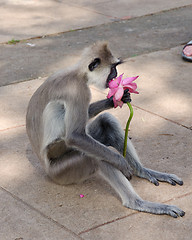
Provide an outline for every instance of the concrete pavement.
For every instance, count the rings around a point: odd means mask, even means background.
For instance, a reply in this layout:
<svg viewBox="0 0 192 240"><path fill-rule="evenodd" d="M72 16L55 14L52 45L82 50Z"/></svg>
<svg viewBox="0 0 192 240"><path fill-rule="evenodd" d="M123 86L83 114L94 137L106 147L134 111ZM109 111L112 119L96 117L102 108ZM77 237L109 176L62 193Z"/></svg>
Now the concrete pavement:
<svg viewBox="0 0 192 240"><path fill-rule="evenodd" d="M180 45L191 39L192 34L192 6L188 6L167 11L159 12L155 14L133 18L129 20L121 20L79 30L75 31L70 31L39 38L24 40L20 43L15 45L3 44L0 45L0 61L2 62L0 70L2 78L1 79L0 86L10 84L10 83L24 81L40 77L44 77L74 62L82 49L86 46L103 39L108 41L116 54L124 59L147 53L170 48ZM17 39L17 35L10 35L8 40Z"/></svg>
<svg viewBox="0 0 192 240"><path fill-rule="evenodd" d="M131 239L151 240L156 239L187 240L192 238L192 181L191 172L192 140L191 136L192 122L192 99L191 95L192 87L191 83L192 65L182 60L180 55L183 43L188 42L192 37L191 21L192 1L186 1L146 1L142 3L138 1L118 1L69 1L36 1L10 0L1 1L0 5L4 15L0 14L3 26L0 30L1 41L0 48L1 55L0 102L0 153L0 196L1 224L0 239L4 240L17 239L29 240L86 239L118 239L122 240ZM32 94L50 73L77 60L78 54L83 47L96 39L108 39L115 52L127 59L125 63L119 67L119 73L123 72L128 76L140 75L137 81L140 94L132 96L134 108L134 117L132 121L130 134L144 165L156 170L175 173L185 181L183 186L173 186L162 183L157 187L144 180L133 177L131 182L136 191L143 199L177 205L185 211L186 215L182 218L176 219L166 216L158 216L139 212L124 208L115 192L102 180L95 178L90 179L83 184L68 186L58 186L48 179L32 151L25 130L25 117L27 104ZM119 119L124 129L129 112L125 105L122 109L113 109L109 111ZM92 88L93 100L105 98L107 92ZM23 40L15 45L8 45L3 43L13 38ZM131 48L125 43L128 33ZM44 38L24 39L44 35L48 36ZM80 198L78 194L84 194L85 198ZM75 31L65 32L71 29Z"/></svg>

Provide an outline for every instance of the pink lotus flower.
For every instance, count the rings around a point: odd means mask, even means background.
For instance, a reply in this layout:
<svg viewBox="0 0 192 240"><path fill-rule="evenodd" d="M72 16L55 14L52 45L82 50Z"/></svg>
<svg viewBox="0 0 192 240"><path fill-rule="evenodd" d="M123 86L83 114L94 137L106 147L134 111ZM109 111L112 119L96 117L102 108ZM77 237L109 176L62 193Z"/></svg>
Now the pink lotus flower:
<svg viewBox="0 0 192 240"><path fill-rule="evenodd" d="M138 94L139 92L136 91L137 87L137 84L132 81L136 80L138 77L139 76L134 77L130 77L123 79L122 80L123 74L120 75L120 76L113 80L109 82L109 92L107 96L107 98L109 98L113 96L114 107L116 108L118 106L122 107L123 106L123 102L121 100L123 96L124 92L124 90L129 89L129 93L134 93Z"/></svg>

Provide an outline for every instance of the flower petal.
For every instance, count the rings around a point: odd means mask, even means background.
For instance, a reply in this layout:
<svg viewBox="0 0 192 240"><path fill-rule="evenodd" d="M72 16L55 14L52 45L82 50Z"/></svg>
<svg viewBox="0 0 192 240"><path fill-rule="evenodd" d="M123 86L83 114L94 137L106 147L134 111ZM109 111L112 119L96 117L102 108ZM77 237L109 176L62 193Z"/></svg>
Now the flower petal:
<svg viewBox="0 0 192 240"><path fill-rule="evenodd" d="M109 89L109 91L107 97L108 98L112 97L116 92L117 90L117 88L113 88L115 89Z"/></svg>
<svg viewBox="0 0 192 240"><path fill-rule="evenodd" d="M137 86L137 84L135 83L131 83L124 85L124 87L125 89L130 88L136 90Z"/></svg>
<svg viewBox="0 0 192 240"><path fill-rule="evenodd" d="M123 102L122 101L118 101L114 98L113 97L114 107L114 108L119 107L117 106L122 107L123 106Z"/></svg>
<svg viewBox="0 0 192 240"><path fill-rule="evenodd" d="M119 84L118 80L114 79L109 82L109 87L110 89L115 88L116 88L120 85Z"/></svg>
<svg viewBox="0 0 192 240"><path fill-rule="evenodd" d="M139 94L139 92L132 89L129 89L129 92L132 93Z"/></svg>
<svg viewBox="0 0 192 240"><path fill-rule="evenodd" d="M114 108L115 108L119 105L118 104L115 98L113 97Z"/></svg>
<svg viewBox="0 0 192 240"><path fill-rule="evenodd" d="M123 104L123 102L122 101L118 101L117 103L120 108L122 108Z"/></svg>
<svg viewBox="0 0 192 240"><path fill-rule="evenodd" d="M129 77L122 80L122 84L125 85L131 83L139 77L140 76L135 76L137 77Z"/></svg>
<svg viewBox="0 0 192 240"><path fill-rule="evenodd" d="M114 93L114 98L118 101L120 101L123 95L124 91L122 87L119 87L115 94Z"/></svg>
<svg viewBox="0 0 192 240"><path fill-rule="evenodd" d="M138 94L139 92L134 90L138 89L137 88L137 84L132 82L133 83L131 83L124 85L124 91L125 89L129 89L130 94L131 93L135 93Z"/></svg>
<svg viewBox="0 0 192 240"><path fill-rule="evenodd" d="M115 79L113 80L111 80L108 85L110 89L117 88L119 85L118 81Z"/></svg>
<svg viewBox="0 0 192 240"><path fill-rule="evenodd" d="M121 83L123 74L120 75L120 76L114 79L109 82L109 86L110 90L112 88L117 88L120 84Z"/></svg>
<svg viewBox="0 0 192 240"><path fill-rule="evenodd" d="M137 94L140 92L136 91L137 87L137 84L132 81L136 80L139 76L133 77L127 77L129 78L122 79L123 75L122 73L120 76L114 79L109 82L109 92L107 96L107 98L109 98L113 96L114 107L116 108L117 106L121 107L123 106L123 102L121 100L123 96L124 92L125 89L129 89L130 94L131 93L135 93Z"/></svg>

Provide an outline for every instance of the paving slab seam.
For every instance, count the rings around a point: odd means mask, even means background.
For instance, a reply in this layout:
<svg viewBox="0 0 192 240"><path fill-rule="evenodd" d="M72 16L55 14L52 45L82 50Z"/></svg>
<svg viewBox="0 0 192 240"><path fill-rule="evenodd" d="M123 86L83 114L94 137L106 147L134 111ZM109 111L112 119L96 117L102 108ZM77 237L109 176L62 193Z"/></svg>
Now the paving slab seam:
<svg viewBox="0 0 192 240"><path fill-rule="evenodd" d="M150 111L146 109L144 109L140 107L133 104L132 105L137 108L150 114L154 115L163 119L170 122L182 127L183 127L189 130L192 130L192 126L190 127L184 125L173 120L167 118L156 113Z"/></svg>
<svg viewBox="0 0 192 240"><path fill-rule="evenodd" d="M132 216L136 214L138 214L138 212L133 212L135 213L132 213L128 215L123 216L112 220L110 221L105 222L99 225L93 227L89 229L87 229L78 233L79 236L85 233L87 233L100 227L110 224L115 222L126 218L130 216Z"/></svg>
<svg viewBox="0 0 192 240"><path fill-rule="evenodd" d="M100 26L112 24L115 22L128 21L126 22L136 19L143 18L143 17L159 15L159 14L168 12L184 8L191 7L192 5L192 4L188 4L190 5L186 5L169 9L164 10L157 12L135 17L131 17L128 19L123 18L119 18L111 16L112 17L111 22L99 24L100 25L94 25L86 27L78 28L77 28L73 30L69 30L61 32L56 33L52 33L38 36L33 37L20 40L14 44L18 44L27 41L35 39L44 38L54 36L58 36L69 32L90 29ZM0 42L0 45L8 44L8 42ZM111 17L106 15L95 11L97 13L101 15L103 15L107 17ZM79 7L80 9L85 7ZM85 8L85 9L90 11L89 9ZM94 12L93 10L92 12Z"/></svg>
<svg viewBox="0 0 192 240"><path fill-rule="evenodd" d="M80 9L84 9L90 12L96 13L103 16L114 19L120 19L114 16L108 15L100 12L92 9L88 7L82 6L77 5L73 3L69 3L69 5L73 6ZM108 2L110 2L109 0Z"/></svg>
<svg viewBox="0 0 192 240"><path fill-rule="evenodd" d="M55 220L43 213L31 205L21 199L15 195L4 188L5 187L0 186L1 190L7 193L8 194L16 200L20 202L26 206L27 207L39 214L46 219L50 221L54 224L55 224L59 227L63 229L74 236L75 237L80 239L78 240L84 240L81 237L69 229L67 228L66 227Z"/></svg>
<svg viewBox="0 0 192 240"><path fill-rule="evenodd" d="M172 49L173 48L177 47L181 47L182 50L182 48L187 42L187 41L183 42L180 42L178 45L172 46L168 48L158 49L154 51L142 53L137 55L138 56L129 57L123 60L124 63L128 62L129 60L139 56L142 56L147 54L154 53L162 51L167 51ZM52 74L46 75L47 74L43 75L43 73L41 76L33 78L29 78L31 77L24 79L20 80L6 84L2 85L0 85L0 88L3 87L11 85L13 85L26 82L31 81L33 81L37 79L45 78L45 79L49 77ZM33 38L28 39L24 40L21 40L20 43L24 43L26 41L32 39L30 40L35 39L37 38L35 37ZM52 36L56 35L58 34L54 34ZM43 38L41 37L36 37L38 38ZM189 129L191 129L192 127L190 128L189 126ZM101 91L100 91L101 93L103 92ZM19 43L15 43L18 44L19 44ZM145 109L140 109L143 110ZM48 35L47 37L49 37ZM1 42L0 44L1 46ZM98 92L98 89L97 90Z"/></svg>
<svg viewBox="0 0 192 240"><path fill-rule="evenodd" d="M163 203L167 203L171 201L175 201L174 200L183 198L192 194L192 190L191 192L188 192L179 196L172 198L170 198L170 199L163 202Z"/></svg>
<svg viewBox="0 0 192 240"><path fill-rule="evenodd" d="M79 235L79 236L85 233L87 233L91 231L106 225L113 223L126 218L130 217L134 215L143 214L142 212L137 211L135 212L134 212L130 214L117 218L107 222L101 224L93 227L89 229L87 229L77 234ZM170 199L162 202L163 203L165 204L171 201L173 201L177 199L181 199L192 194L192 191L184 194Z"/></svg>
<svg viewBox="0 0 192 240"><path fill-rule="evenodd" d="M19 125L7 128L3 129L0 129L0 132L11 130L16 128L25 127L26 125L24 123L23 125Z"/></svg>
<svg viewBox="0 0 192 240"><path fill-rule="evenodd" d="M150 13L140 16L134 17L129 16L131 17L129 19L125 19L123 16L123 18L119 18L114 16L110 16L99 12L97 11L95 11L89 8L84 7L76 6L77 7L87 10L91 12L95 12L96 13L107 17L111 17L113 18L112 21L113 19L112 23L117 21L121 22L120 21L128 20L127 21L134 19L140 18L148 16L159 15L157 14L165 13L171 11L177 10L183 8L189 7L192 6L192 4L187 4L189 5L185 5L173 8L162 10L158 12ZM104 23L107 24L112 24L110 23ZM101 25L103 25L102 23Z"/></svg>
<svg viewBox="0 0 192 240"><path fill-rule="evenodd" d="M51 75L44 75L46 76L43 75L41 76L40 76L36 78L28 78L13 82L12 82L8 84L1 85L0 88L3 87L10 86L8 85L13 85L21 83L25 83L25 82L37 80L38 79L47 78Z"/></svg>

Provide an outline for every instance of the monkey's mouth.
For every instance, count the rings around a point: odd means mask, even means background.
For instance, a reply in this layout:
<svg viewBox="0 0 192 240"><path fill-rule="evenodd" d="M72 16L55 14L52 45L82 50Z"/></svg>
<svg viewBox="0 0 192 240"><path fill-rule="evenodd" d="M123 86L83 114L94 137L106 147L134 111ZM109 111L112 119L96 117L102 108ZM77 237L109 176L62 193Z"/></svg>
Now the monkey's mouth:
<svg viewBox="0 0 192 240"><path fill-rule="evenodd" d="M110 87L109 86L109 82L115 78L117 77L117 72L116 68L112 68L110 73L107 79L106 84L106 88Z"/></svg>

